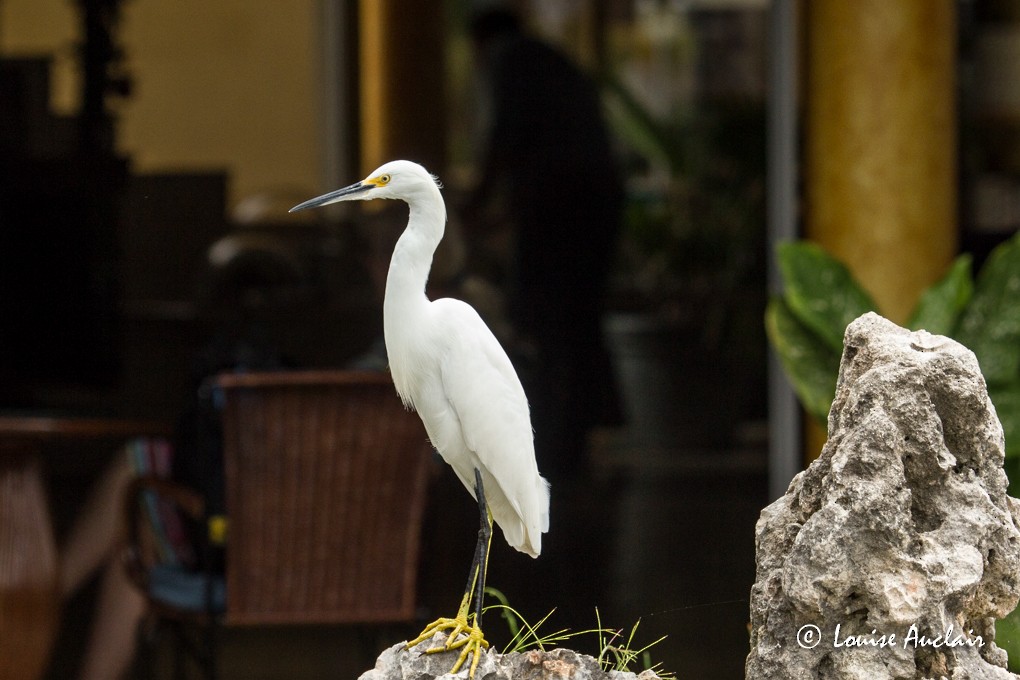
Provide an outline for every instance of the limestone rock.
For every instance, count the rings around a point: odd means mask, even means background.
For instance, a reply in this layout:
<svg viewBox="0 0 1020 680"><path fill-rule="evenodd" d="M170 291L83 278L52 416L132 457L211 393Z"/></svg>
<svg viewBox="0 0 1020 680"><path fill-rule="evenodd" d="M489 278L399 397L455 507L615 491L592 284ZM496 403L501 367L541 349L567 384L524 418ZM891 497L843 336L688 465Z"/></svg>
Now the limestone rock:
<svg viewBox="0 0 1020 680"><path fill-rule="evenodd" d="M757 577L751 593L751 651L746 662L746 679L858 679L865 680L943 678L947 680L1017 678L1005 669L1006 654L996 646L994 621L1014 609L1020 595L1020 503L1006 495L1003 434L973 353L949 338L904 330L875 314L863 315L847 328L836 394L829 416L828 440L819 458L793 479L785 495L763 510L756 527Z"/></svg>
<svg viewBox="0 0 1020 680"><path fill-rule="evenodd" d="M595 658L562 647L548 651L534 650L504 654L485 649L475 674L475 680L655 680L659 677L650 670L637 675L627 672L603 671ZM426 654L424 650L444 644L445 638L442 633L408 650L403 642L382 651L375 668L362 674L359 680L434 680L438 678L468 678L467 664L453 676L449 673L457 657L457 652Z"/></svg>

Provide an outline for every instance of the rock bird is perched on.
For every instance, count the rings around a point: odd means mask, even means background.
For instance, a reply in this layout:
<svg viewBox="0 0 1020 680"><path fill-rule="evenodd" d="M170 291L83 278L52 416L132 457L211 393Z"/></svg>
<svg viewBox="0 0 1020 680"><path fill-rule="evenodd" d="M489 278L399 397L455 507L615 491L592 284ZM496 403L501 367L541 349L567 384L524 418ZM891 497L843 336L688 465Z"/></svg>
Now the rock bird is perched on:
<svg viewBox="0 0 1020 680"><path fill-rule="evenodd" d="M384 302L384 335L391 373L397 391L406 406L418 412L432 444L478 502L481 518L479 537L465 593L456 616L436 620L406 646L411 647L444 630L450 631L445 645L428 651L462 648L453 673L473 654L470 674L473 678L485 642L480 625L492 521L500 526L509 545L535 558L540 554L542 536L549 528L549 486L537 469L527 398L508 356L475 310L465 302L447 298L430 301L424 291L435 251L444 234L446 210L437 180L419 165L408 161L392 161L381 166L362 181L294 206L291 212L348 200L401 199L409 205L409 223L394 247L387 277Z"/></svg>

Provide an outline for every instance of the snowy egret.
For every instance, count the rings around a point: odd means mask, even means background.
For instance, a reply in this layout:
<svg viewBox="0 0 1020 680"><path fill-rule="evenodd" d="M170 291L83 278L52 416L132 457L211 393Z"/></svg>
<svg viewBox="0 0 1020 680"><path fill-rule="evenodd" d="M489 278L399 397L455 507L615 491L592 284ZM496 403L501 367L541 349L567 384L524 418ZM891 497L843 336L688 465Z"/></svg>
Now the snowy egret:
<svg viewBox="0 0 1020 680"><path fill-rule="evenodd" d="M481 630L482 603L493 520L502 530L509 545L535 558L540 554L542 535L549 527L549 486L537 469L528 404L519 379L507 355L475 310L464 302L449 298L429 300L424 291L435 251L444 234L446 211L438 181L420 165L407 161L392 161L381 166L364 180L297 205L291 212L348 200L399 199L409 204L409 223L395 245L387 275L384 303L384 334L391 374L397 391L406 406L418 412L431 442L479 504L480 530L465 593L455 618L440 618L407 644L408 648L431 638L439 631L449 631L445 645L427 650L431 652L462 648L452 672L457 672L472 654L470 677L474 677L482 647L488 647Z"/></svg>

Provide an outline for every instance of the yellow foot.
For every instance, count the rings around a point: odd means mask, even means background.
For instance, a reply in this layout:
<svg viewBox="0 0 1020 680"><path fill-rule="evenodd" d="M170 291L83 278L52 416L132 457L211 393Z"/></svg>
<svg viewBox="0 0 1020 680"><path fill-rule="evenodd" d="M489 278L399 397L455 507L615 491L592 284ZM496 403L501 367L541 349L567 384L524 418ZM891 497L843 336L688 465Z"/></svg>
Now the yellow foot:
<svg viewBox="0 0 1020 680"><path fill-rule="evenodd" d="M418 637L407 643L406 648L411 648L434 637L436 633L446 630L450 631L444 645L427 649L425 653L436 653L461 648L460 654L450 673L457 673L461 668L469 656L473 655L468 676L473 679L480 660L481 648L489 648L489 643L485 640L480 627L468 622L468 617L457 617L455 618L441 618L428 625Z"/></svg>

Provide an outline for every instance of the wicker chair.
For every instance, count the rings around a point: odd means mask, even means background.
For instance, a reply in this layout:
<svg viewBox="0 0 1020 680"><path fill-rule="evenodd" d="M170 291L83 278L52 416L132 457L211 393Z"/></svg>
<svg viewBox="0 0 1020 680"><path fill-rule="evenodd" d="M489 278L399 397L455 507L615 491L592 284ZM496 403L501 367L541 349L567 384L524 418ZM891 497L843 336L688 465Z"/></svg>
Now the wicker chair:
<svg viewBox="0 0 1020 680"><path fill-rule="evenodd" d="M347 371L225 374L216 379L224 397L222 414L228 529L226 543L226 603L223 609L222 581L206 573L208 587L190 587L200 598L198 606L172 607L153 596L153 577L160 575L158 564L141 558L143 549L129 550L128 570L149 599L153 616L176 631L175 668L198 667L207 678L217 677L214 643L218 626L293 624L405 624L415 620L419 546L431 455L419 418L403 409L387 374ZM132 547L142 544L147 514L139 512L138 494L153 493L174 503L185 515L200 521L204 516L203 498L167 480L147 478L136 481L127 497Z"/></svg>
<svg viewBox="0 0 1020 680"><path fill-rule="evenodd" d="M387 374L347 371L314 371L225 374L217 380L225 396L223 419L229 529L227 545L227 625L302 623L408 623L415 618L419 544L430 456L425 434L417 417L403 408Z"/></svg>

